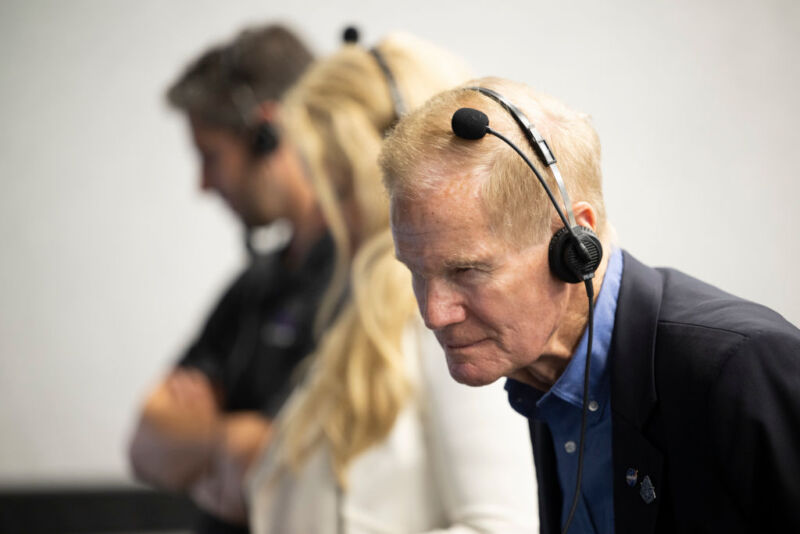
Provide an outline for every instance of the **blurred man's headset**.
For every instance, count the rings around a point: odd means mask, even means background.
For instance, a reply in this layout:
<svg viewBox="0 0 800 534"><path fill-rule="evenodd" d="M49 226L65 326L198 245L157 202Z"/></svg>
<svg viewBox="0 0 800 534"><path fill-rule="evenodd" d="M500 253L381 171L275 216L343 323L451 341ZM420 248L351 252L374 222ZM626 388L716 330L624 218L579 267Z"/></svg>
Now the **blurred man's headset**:
<svg viewBox="0 0 800 534"><path fill-rule="evenodd" d="M589 302L588 323L588 341L584 373L583 401L576 487L570 511L561 533L566 534L574 516L579 499L582 476L588 401L588 389L593 331L593 303L594 291L592 280L602 258L602 246L598 237L590 228L577 225L572 212L571 203L556 163L556 159L546 141L520 109L496 91L481 87L467 87L499 103L513 118L520 127L534 151L545 165L550 168L560 191L566 213L559 206L552 192L540 173L526 155L509 139L489 126L489 117L484 113L474 108L461 108L452 115L451 127L455 135L466 140L482 139L487 133L495 136L507 144L519 154L534 173L547 194L564 225L551 238L548 255L550 269L555 277L567 283L584 282Z"/></svg>
<svg viewBox="0 0 800 534"><path fill-rule="evenodd" d="M228 47L223 54L222 61L226 77L236 85L232 91L230 97L245 126L251 152L256 157L266 156L274 152L280 143L280 135L275 126L269 121L253 115L260 106L261 102L248 79L245 69L241 66L239 57L241 53L237 42Z"/></svg>
<svg viewBox="0 0 800 534"><path fill-rule="evenodd" d="M234 90L231 96L234 103L245 121L246 135L249 139L249 147L253 156L260 157L267 156L274 152L280 143L280 135L275 126L269 121L259 118L255 122L247 115L255 113L260 104L251 86L247 83L243 83Z"/></svg>

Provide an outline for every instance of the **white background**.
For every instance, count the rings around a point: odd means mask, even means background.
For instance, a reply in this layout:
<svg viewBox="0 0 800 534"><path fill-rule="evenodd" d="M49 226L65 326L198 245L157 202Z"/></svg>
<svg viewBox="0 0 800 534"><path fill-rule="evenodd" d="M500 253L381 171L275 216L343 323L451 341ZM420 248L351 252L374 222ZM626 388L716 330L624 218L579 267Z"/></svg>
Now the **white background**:
<svg viewBox="0 0 800 534"><path fill-rule="evenodd" d="M608 211L623 245L647 263L677 267L735 293L771 306L795 324L800 323L800 256L797 155L800 150L800 4L792 0L642 2L621 0L436 2L429 0L373 2L351 0L272 2L155 1L4 1L0 6L0 414L0 483L123 480L128 476L124 452L136 408L146 390L186 345L219 293L243 261L238 225L218 200L197 193L197 170L181 118L166 108L162 94L187 61L211 43L228 38L245 24L281 20L293 25L320 54L334 51L343 25L355 22L370 45L392 28L413 32L464 56L478 75L499 75L527 82L592 115L603 142Z"/></svg>

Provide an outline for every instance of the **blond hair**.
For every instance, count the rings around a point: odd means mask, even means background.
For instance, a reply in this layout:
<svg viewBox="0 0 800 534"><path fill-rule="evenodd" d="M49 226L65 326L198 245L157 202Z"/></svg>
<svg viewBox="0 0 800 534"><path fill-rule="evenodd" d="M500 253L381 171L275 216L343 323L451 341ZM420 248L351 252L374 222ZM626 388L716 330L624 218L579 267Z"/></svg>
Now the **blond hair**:
<svg viewBox="0 0 800 534"><path fill-rule="evenodd" d="M462 107L471 107L484 111L490 118L490 125L517 144L538 167L558 201L562 202L552 175L534 154L521 129L499 104L467 87L482 86L501 93L523 111L547 141L555 156L572 202L588 201L595 209L599 234L605 233L606 216L602 193L601 153L599 139L586 114L576 112L552 97L535 91L522 84L497 78L485 78L469 82L462 87L439 94L402 121L385 142L380 158L386 188L391 198L419 198L432 188L440 186L442 181L453 178L479 180L481 195L493 231L519 246L541 241L549 235L557 215L544 190L523 160L510 148L491 135L477 141L459 139L452 131L450 123L453 112Z"/></svg>
<svg viewBox="0 0 800 534"><path fill-rule="evenodd" d="M306 383L285 409L281 424L280 453L285 465L299 469L314 448L324 444L330 447L335 475L344 486L347 466L353 458L388 435L399 412L407 402L410 390L401 353L400 334L415 308L408 272L394 257L389 225L388 205L377 160L384 134L392 127L397 118L387 80L373 55L359 45L347 44L335 55L314 65L285 97L282 118L288 138L298 147L305 160L323 212L337 246L337 260L334 274L319 314L322 323L330 317L347 284L352 259L351 296L318 346ZM430 96L466 80L469 72L458 59L426 42L405 34L392 34L377 46L393 75L407 110L415 108Z"/></svg>

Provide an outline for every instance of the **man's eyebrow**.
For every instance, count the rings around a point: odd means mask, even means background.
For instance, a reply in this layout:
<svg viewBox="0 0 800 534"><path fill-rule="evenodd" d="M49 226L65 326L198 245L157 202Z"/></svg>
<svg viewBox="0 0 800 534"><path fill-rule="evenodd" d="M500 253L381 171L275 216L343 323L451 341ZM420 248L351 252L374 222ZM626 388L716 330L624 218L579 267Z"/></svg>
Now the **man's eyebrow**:
<svg viewBox="0 0 800 534"><path fill-rule="evenodd" d="M449 258L444 261L444 267L448 269L463 268L472 268L487 269L492 265L488 262L479 258L461 257L452 257L454 258Z"/></svg>
<svg viewBox="0 0 800 534"><path fill-rule="evenodd" d="M454 269L471 268L475 268L487 270L491 269L492 264L485 260L479 258L463 257L452 257L445 260L442 265L444 269L450 270ZM394 256L397 261L411 268L413 263L406 262L403 257L396 252L395 252Z"/></svg>

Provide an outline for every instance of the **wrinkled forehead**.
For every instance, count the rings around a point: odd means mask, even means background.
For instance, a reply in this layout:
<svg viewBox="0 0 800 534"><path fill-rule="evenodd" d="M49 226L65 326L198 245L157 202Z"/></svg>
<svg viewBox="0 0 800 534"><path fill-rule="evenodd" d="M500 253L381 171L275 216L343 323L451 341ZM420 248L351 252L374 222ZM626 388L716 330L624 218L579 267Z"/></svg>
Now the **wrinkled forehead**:
<svg viewBox="0 0 800 534"><path fill-rule="evenodd" d="M486 237L490 232L479 193L471 182L454 180L447 182L443 182L440 187L429 190L427 194L414 197L397 197L392 201L391 220L391 227L398 258L409 266L427 262L432 254L440 259L449 259L454 251L462 252L474 249L473 243L477 237Z"/></svg>
<svg viewBox="0 0 800 534"><path fill-rule="evenodd" d="M452 211L460 206L474 210L482 207L482 199L481 182L476 177L474 169L438 159L432 158L427 160L421 159L397 185L390 197L390 212L393 225L414 216L429 216Z"/></svg>
<svg viewBox="0 0 800 534"><path fill-rule="evenodd" d="M399 200L426 198L439 195L445 198L450 198L457 194L474 194L479 192L480 186L486 179L488 166L477 160L449 150L431 148L425 151L418 151L415 155L414 163L404 169L404 173L401 179L395 180L390 195L392 201Z"/></svg>

